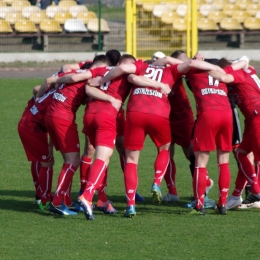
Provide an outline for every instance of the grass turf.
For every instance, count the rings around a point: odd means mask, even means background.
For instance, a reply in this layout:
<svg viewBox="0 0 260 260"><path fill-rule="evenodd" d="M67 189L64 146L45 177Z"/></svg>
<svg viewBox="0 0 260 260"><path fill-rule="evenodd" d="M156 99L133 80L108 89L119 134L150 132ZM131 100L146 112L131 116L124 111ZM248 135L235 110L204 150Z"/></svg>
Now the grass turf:
<svg viewBox="0 0 260 260"><path fill-rule="evenodd" d="M192 194L189 165L180 148L176 146L177 186L181 199L181 203L153 205L150 191L153 178L153 162L156 155L156 150L148 137L144 149L141 153L139 167L139 181L138 192L145 197L145 203L137 203L137 216L131 219L123 218L125 203L123 176L121 171L117 151L113 155L110 163L107 192L119 214L111 216L95 210L95 221L87 221L82 213L75 217L60 217L51 213L40 211L34 203L34 190L30 173L30 165L27 160L17 133L17 125L26 104L30 97L33 86L41 83L42 79L1 79L0 95L1 111L0 137L1 143L1 151L0 162L1 166L0 179L0 221L1 225L0 240L0 259L127 259L256 259L257 255L255 247L259 232L259 211L255 209L240 211L231 209L226 216L215 215L214 210L207 209L207 216L198 216L188 215L189 211L185 206ZM209 174L216 184L208 196L213 199L217 199L218 195L217 183L218 172L215 153L212 153L208 167ZM55 160L53 190L56 186L58 174L62 164L60 153L55 153ZM73 190L73 196L76 200L79 187L79 171L74 176ZM231 191L233 190L237 167L231 154L231 170L232 174ZM80 133L82 126L81 120L83 112L83 107L78 112L77 119ZM164 182L162 188L164 194L166 190ZM83 145L83 137L81 133L80 135Z"/></svg>

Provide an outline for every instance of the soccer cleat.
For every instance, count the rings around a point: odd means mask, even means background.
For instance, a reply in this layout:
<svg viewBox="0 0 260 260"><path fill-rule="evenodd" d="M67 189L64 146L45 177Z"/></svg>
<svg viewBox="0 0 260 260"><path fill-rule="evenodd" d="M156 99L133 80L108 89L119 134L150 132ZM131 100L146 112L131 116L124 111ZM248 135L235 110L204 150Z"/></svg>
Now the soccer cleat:
<svg viewBox="0 0 260 260"><path fill-rule="evenodd" d="M71 202L73 203L69 206L67 206L68 209L75 212L83 212L83 208L81 206L74 202Z"/></svg>
<svg viewBox="0 0 260 260"><path fill-rule="evenodd" d="M227 202L226 209L229 210L233 208L235 208L241 205L242 201L242 197L240 196L235 196L231 195L230 197L229 195Z"/></svg>
<svg viewBox="0 0 260 260"><path fill-rule="evenodd" d="M195 207L188 213L191 215L205 215L206 213L205 209L206 208L202 207L198 209Z"/></svg>
<svg viewBox="0 0 260 260"><path fill-rule="evenodd" d="M62 204L58 206L54 206L51 202L50 204L49 211L50 211L57 214L61 215L65 215L76 216L77 214L77 213L70 210L62 203Z"/></svg>
<svg viewBox="0 0 260 260"><path fill-rule="evenodd" d="M215 200L207 198L209 197L207 196L205 196L204 199L204 208L207 209L215 209L216 205Z"/></svg>
<svg viewBox="0 0 260 260"><path fill-rule="evenodd" d="M87 220L94 220L94 217L92 207L92 203L86 200L83 195L82 195L78 197L78 201L80 202L81 206L83 209L85 216Z"/></svg>
<svg viewBox="0 0 260 260"><path fill-rule="evenodd" d="M260 201L256 201L258 202L254 202L249 204L242 204L237 207L237 209L248 209L253 208L260 209Z"/></svg>
<svg viewBox="0 0 260 260"><path fill-rule="evenodd" d="M143 197L136 192L135 197L135 201L138 202L144 202L145 200Z"/></svg>
<svg viewBox="0 0 260 260"><path fill-rule="evenodd" d="M38 205L39 205L41 201L40 196L39 198L36 194L35 196L35 204Z"/></svg>
<svg viewBox="0 0 260 260"><path fill-rule="evenodd" d="M40 200L40 203L38 205L41 210L49 210L51 202L46 202L46 203L44 206Z"/></svg>
<svg viewBox="0 0 260 260"><path fill-rule="evenodd" d="M216 209L216 213L220 214L221 215L226 215L227 211L226 207L224 204L220 206L217 205Z"/></svg>
<svg viewBox="0 0 260 260"><path fill-rule="evenodd" d="M168 203L181 201L180 200L178 195L174 195L169 193L167 193L162 199L163 202Z"/></svg>
<svg viewBox="0 0 260 260"><path fill-rule="evenodd" d="M255 202L260 201L260 196L259 194L255 194L251 193L245 198L246 199L242 201L242 204L249 204Z"/></svg>
<svg viewBox="0 0 260 260"><path fill-rule="evenodd" d="M161 203L162 201L162 196L160 186L156 184L153 184L152 187L151 191L153 199L153 202L156 203Z"/></svg>
<svg viewBox="0 0 260 260"><path fill-rule="evenodd" d="M124 214L124 217L131 218L134 216L136 216L136 211L135 206L131 205L127 207Z"/></svg>
<svg viewBox="0 0 260 260"><path fill-rule="evenodd" d="M117 212L117 211L112 205L109 201L105 202L104 202L100 200L98 200L96 206L100 211L102 211L106 214L116 214Z"/></svg>
<svg viewBox="0 0 260 260"><path fill-rule="evenodd" d="M206 193L205 191L206 195L207 195L212 188L214 184L214 183L212 179L210 179L210 184L207 188L206 186Z"/></svg>

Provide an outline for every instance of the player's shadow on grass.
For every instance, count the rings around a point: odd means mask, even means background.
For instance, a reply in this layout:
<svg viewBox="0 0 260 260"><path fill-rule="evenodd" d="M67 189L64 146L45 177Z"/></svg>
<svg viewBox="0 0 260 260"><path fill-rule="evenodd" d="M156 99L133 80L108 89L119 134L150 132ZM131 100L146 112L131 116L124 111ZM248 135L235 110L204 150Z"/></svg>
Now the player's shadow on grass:
<svg viewBox="0 0 260 260"><path fill-rule="evenodd" d="M35 199L35 191L31 190L0 190L0 195L1 197L5 196L10 197L17 197L21 198L22 197L31 198L33 202Z"/></svg>

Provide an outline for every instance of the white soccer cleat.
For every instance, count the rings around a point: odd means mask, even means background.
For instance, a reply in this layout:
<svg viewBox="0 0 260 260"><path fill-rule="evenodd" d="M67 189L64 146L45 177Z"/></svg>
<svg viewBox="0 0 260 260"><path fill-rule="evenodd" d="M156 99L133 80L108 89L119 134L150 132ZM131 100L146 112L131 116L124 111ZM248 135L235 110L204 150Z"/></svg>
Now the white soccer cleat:
<svg viewBox="0 0 260 260"><path fill-rule="evenodd" d="M240 196L234 196L232 195L228 197L226 208L227 210L235 208L241 205L242 203L242 197Z"/></svg>
<svg viewBox="0 0 260 260"><path fill-rule="evenodd" d="M211 178L210 180L210 184L207 188L206 186L206 196L212 188L214 184L214 182Z"/></svg>
<svg viewBox="0 0 260 260"><path fill-rule="evenodd" d="M260 201L256 201L258 202L255 202L247 204L242 204L236 208L240 209L246 209L255 208L260 209Z"/></svg>
<svg viewBox="0 0 260 260"><path fill-rule="evenodd" d="M162 201L167 203L176 202L180 201L180 199L178 195L175 195L168 193L163 197Z"/></svg>

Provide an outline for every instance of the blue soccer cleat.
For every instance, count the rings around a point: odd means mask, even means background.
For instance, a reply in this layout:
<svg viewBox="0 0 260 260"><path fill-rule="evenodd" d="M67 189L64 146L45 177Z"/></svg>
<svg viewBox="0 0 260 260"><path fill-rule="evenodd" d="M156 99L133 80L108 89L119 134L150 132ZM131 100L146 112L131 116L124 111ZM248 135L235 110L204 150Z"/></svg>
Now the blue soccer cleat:
<svg viewBox="0 0 260 260"><path fill-rule="evenodd" d="M136 211L135 206L131 205L127 207L124 214L124 217L131 218L134 216L136 216Z"/></svg>
<svg viewBox="0 0 260 260"><path fill-rule="evenodd" d="M161 190L159 185L155 184L153 184L151 190L152 196L153 198L153 202L156 203L161 203L162 201L162 195Z"/></svg>
<svg viewBox="0 0 260 260"><path fill-rule="evenodd" d="M76 212L83 212L83 208L81 206L74 202L71 202L73 203L69 206L66 207L71 211Z"/></svg>
<svg viewBox="0 0 260 260"><path fill-rule="evenodd" d="M53 213L61 215L65 215L68 216L68 215L72 216L76 216L77 214L77 213L70 210L62 203L62 204L58 206L54 206L51 202L49 209L49 211L53 212Z"/></svg>
<svg viewBox="0 0 260 260"><path fill-rule="evenodd" d="M138 202L144 202L145 200L143 197L136 192L135 197L135 201Z"/></svg>

